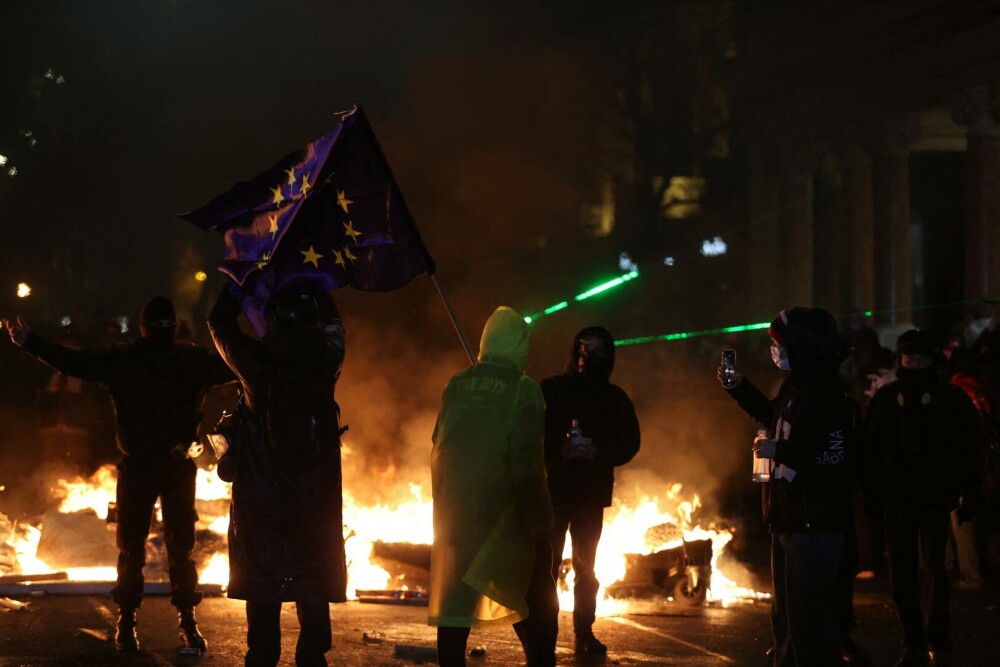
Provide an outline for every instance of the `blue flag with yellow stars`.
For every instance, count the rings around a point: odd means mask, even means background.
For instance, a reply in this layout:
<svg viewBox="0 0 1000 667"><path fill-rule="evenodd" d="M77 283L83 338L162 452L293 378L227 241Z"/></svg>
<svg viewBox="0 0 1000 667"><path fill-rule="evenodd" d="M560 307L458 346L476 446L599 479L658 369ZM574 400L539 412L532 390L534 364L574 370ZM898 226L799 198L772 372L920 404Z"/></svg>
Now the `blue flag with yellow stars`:
<svg viewBox="0 0 1000 667"><path fill-rule="evenodd" d="M420 273L433 274L435 263L425 247L361 106L355 108L342 114L340 123L326 134L283 159L251 180L239 183L204 206L181 217L204 229L214 228L224 235L225 255L218 269L229 277L256 332L264 333L264 309L271 297L280 290L294 286L330 290L349 285L364 291L389 291L403 286Z"/></svg>

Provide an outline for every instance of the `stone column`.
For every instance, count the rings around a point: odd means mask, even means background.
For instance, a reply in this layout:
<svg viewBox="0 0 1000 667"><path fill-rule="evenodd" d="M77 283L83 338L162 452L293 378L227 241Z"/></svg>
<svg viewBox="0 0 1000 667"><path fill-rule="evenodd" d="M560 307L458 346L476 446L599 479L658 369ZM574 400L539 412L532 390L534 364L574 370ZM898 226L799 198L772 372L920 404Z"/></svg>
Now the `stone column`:
<svg viewBox="0 0 1000 667"><path fill-rule="evenodd" d="M826 150L821 156L815 180L813 230L814 263L812 289L813 305L827 309L832 313L840 312L842 301L839 288L841 273L845 271L842 260L841 242L845 235L843 213L843 196L844 182L838 157Z"/></svg>
<svg viewBox="0 0 1000 667"><path fill-rule="evenodd" d="M814 265L813 182L816 163L816 157L812 147L782 146L779 155L779 233L783 236L782 253L784 268L784 289L787 305L810 306L814 304Z"/></svg>
<svg viewBox="0 0 1000 667"><path fill-rule="evenodd" d="M955 119L967 127L966 174L966 195L964 291L966 299L971 300L1000 296L1000 92L997 85L983 85L970 89L959 96L953 109Z"/></svg>
<svg viewBox="0 0 1000 667"><path fill-rule="evenodd" d="M777 170L773 143L761 140L749 144L748 205L748 221L746 238L748 243L748 287L747 316L765 316L780 309L783 295L779 294L782 275L778 221Z"/></svg>
<svg viewBox="0 0 1000 667"><path fill-rule="evenodd" d="M846 311L865 311L871 309L874 301L874 250L872 168L871 160L867 153L856 144L850 144L844 149L841 160L844 186L842 192L844 217L842 221L846 235L845 242L841 244L842 255L840 259L841 271L840 281L842 314Z"/></svg>
<svg viewBox="0 0 1000 667"><path fill-rule="evenodd" d="M874 228L874 314L876 325L892 325L912 321L913 293L913 278L911 256L909 168L908 146L915 140L919 131L919 122L915 117L884 117L874 125L872 139L872 173Z"/></svg>

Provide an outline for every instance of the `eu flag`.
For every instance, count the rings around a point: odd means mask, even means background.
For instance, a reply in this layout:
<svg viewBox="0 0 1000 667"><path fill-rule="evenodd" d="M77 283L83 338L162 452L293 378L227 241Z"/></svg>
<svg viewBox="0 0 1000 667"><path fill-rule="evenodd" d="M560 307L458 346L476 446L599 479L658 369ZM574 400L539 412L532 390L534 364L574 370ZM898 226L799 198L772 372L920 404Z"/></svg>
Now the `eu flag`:
<svg viewBox="0 0 1000 667"><path fill-rule="evenodd" d="M286 157L249 181L240 183L199 209L180 216L203 229L213 228L224 234L225 255L218 269L230 277L251 323L260 334L264 330L264 309L271 296L286 287L305 285L330 290L349 285L364 291L389 291L403 286L419 273L434 273L434 262L423 243L361 106L355 106L352 111L341 114L341 122L325 135Z"/></svg>

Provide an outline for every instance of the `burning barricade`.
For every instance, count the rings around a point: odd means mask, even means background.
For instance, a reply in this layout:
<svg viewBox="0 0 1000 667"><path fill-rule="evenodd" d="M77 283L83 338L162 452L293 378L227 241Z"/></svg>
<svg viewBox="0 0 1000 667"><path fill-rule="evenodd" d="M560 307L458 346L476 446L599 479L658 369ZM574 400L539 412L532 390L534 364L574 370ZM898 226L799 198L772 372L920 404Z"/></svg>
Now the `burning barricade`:
<svg viewBox="0 0 1000 667"><path fill-rule="evenodd" d="M680 484L673 484L661 496L643 497L629 504L619 500L605 512L604 537L598 551L596 574L600 582L610 582L599 594L598 615L607 616L626 612L640 600L669 600L692 605L765 599L770 596L736 584L718 567L719 556L732 538L732 531L718 527L702 528L692 521L701 503L696 495L684 498ZM61 500L58 510L49 511L32 523L18 523L0 514L0 574L8 583L62 579L58 592L95 592L97 588L109 589L115 578L116 550L113 525L116 470L111 465L102 467L87 480L60 481L54 495ZM344 493L345 542L348 555L349 593L362 601L415 605L426 604L432 539L432 504L419 485L410 483L397 502L368 505L357 502L348 488ZM210 468L198 470L196 506L199 514L195 558L203 588L218 594L228 582L227 536L230 489ZM147 581L156 593L157 580L167 580L166 558L160 521L155 517L147 547ZM573 608L573 573L569 557L571 545L567 540L559 580L560 605L565 611ZM100 582L82 589L81 582Z"/></svg>
<svg viewBox="0 0 1000 667"><path fill-rule="evenodd" d="M58 509L45 512L41 517L28 523L13 522L0 514L0 574L35 586L34 590L86 593L109 589L116 576L117 549L114 535L116 470L113 465L105 465L87 479L59 480L53 494L60 502ZM228 567L219 568L219 559L225 560L230 486L219 481L212 469L198 470L197 485L197 505L199 520L196 526L195 559L203 584L207 584L207 592L220 592L228 579ZM146 574L151 584L146 592L157 592L155 582L167 580L167 561L160 510L157 504L146 546ZM65 581L57 586L39 587L40 582ZM75 582L99 582L89 586L71 586Z"/></svg>

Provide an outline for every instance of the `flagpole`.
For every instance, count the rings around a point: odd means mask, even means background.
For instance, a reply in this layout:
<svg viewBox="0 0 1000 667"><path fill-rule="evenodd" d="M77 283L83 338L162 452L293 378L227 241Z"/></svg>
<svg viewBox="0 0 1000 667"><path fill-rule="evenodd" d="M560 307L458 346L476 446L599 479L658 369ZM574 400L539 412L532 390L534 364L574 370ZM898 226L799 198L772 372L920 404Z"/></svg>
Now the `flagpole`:
<svg viewBox="0 0 1000 667"><path fill-rule="evenodd" d="M477 365L477 361L469 341L463 329L455 311L454 307L444 290L436 275L432 273L430 277L434 284L442 300L451 321L471 364L473 367Z"/></svg>

